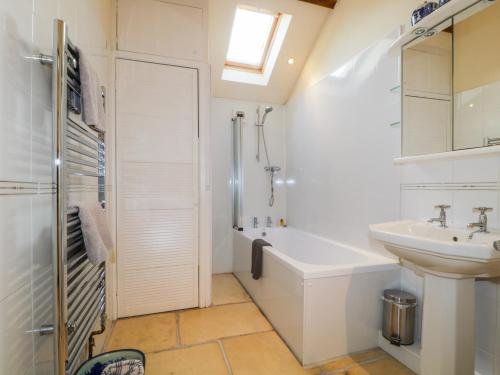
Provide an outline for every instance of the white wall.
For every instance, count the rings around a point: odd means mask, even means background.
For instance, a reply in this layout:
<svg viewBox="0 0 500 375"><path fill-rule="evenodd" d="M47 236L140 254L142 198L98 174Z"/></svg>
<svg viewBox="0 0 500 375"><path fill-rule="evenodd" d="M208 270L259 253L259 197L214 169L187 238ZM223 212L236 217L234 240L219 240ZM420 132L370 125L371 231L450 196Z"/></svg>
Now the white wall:
<svg viewBox="0 0 500 375"><path fill-rule="evenodd" d="M407 0L403 1L391 0L339 0L324 25L322 31L306 63L295 88L295 95L325 77L338 68L355 55L381 38L385 37L397 27L401 25L410 26L411 12L421 4L421 0Z"/></svg>
<svg viewBox="0 0 500 375"><path fill-rule="evenodd" d="M243 125L243 218L243 226L251 226L253 216L257 216L261 225L264 225L266 216L271 216L274 224L286 216L285 203L286 197L284 184L285 166L284 125L284 108L279 105L273 105L274 111L268 115L265 126L266 137L271 163L279 166L283 169L278 175L275 195L276 199L275 204L272 208L268 206L268 202L270 190L268 174L264 171L265 157L261 153L261 163L257 162L255 157L257 148L257 129L254 125L256 121L256 110L259 105L263 108L271 104L213 98L211 120L212 133L213 197L213 273L232 272L232 192L231 188L232 164L232 124L231 119L237 111L244 111L246 115Z"/></svg>
<svg viewBox="0 0 500 375"><path fill-rule="evenodd" d="M399 217L399 171L393 166L392 159L400 153L400 131L388 125L399 119L398 95L389 90L398 83L397 58L386 57L386 52L393 38L387 38L356 56L340 69L298 95L287 104L286 111L287 164L287 179L292 180L296 183L289 186L287 193L287 213L290 225L344 243L366 249L380 250L379 243L369 241L368 224L387 221Z"/></svg>
<svg viewBox="0 0 500 375"><path fill-rule="evenodd" d="M0 6L0 105L0 184L2 192L0 196L0 374L21 374L33 373L49 375L53 373L53 336L42 337L29 333L32 329L53 321L53 283L51 223L52 206L51 169L52 118L50 98L51 88L50 70L39 63L26 58L36 51L47 51L46 46L51 46L51 18L57 10L55 1L43 7L31 0L1 1ZM26 190L16 190L14 186L24 186Z"/></svg>
<svg viewBox="0 0 500 375"><path fill-rule="evenodd" d="M483 206L492 207L494 212L488 213L490 230L500 229L500 203L499 199L500 169L500 158L493 156L465 160L428 162L401 166L401 218L406 219L426 220L432 217L437 217L439 212L433 207L438 204L447 204L452 206L448 211L449 225L464 228L468 223L477 221L478 213L473 211L474 207ZM476 370L483 375L500 375L500 279L497 280L476 282ZM422 303L424 287L422 279L409 270L404 270L402 274L402 287L407 290L416 294ZM421 317L419 313L417 334L420 334Z"/></svg>
<svg viewBox="0 0 500 375"><path fill-rule="evenodd" d="M454 100L454 131L453 136L455 149L463 149L483 146L488 137L495 138L500 136L500 104L500 81L496 81L491 83L468 90L456 93Z"/></svg>
<svg viewBox="0 0 500 375"><path fill-rule="evenodd" d="M298 182L287 191L287 212L291 225L362 247L374 249L367 236L366 224L403 218L427 219L438 215L433 206L439 203L451 204L450 216L451 224L462 227L478 218L471 208L483 204L495 208L490 215L491 227L499 227L499 189L500 157L490 157L448 162L439 161L398 167L391 164L391 157L398 154L400 130L388 126L399 119L400 98L398 93L391 100L387 90L396 84L398 73L394 65L360 63L358 52L381 38L400 24L406 24L412 9L418 5L419 1L398 2L388 1L349 0L340 2L328 20L296 87L295 94L286 107L287 147L287 175ZM500 375L500 281L479 281L476 286L477 369L484 375ZM403 288L416 294L421 302L424 288L423 281L410 271L404 270L401 282ZM421 333L421 305L417 323L417 335ZM354 67L343 69L347 62L353 62ZM337 71L336 79L330 75ZM363 71L372 71L364 76Z"/></svg>
<svg viewBox="0 0 500 375"><path fill-rule="evenodd" d="M53 324L53 307L52 212L52 138L51 69L28 57L41 53L52 54L53 19L59 17L69 22L71 36L74 42L96 55L98 51L107 48L107 29L110 1L56 0L43 1L35 0L19 0L0 2L0 121L0 183L2 191L0 198L0 293L0 374L54 374L54 336L42 336L29 332L45 324ZM14 186L24 186L24 190L15 189ZM106 71L102 79L107 80ZM102 69L96 66L101 74Z"/></svg>

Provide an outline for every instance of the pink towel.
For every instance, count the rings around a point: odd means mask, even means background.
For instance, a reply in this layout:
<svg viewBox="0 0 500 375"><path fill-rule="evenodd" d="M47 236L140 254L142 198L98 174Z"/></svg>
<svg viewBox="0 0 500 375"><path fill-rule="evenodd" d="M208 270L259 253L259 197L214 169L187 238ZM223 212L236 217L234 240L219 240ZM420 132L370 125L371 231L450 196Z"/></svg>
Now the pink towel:
<svg viewBox="0 0 500 375"><path fill-rule="evenodd" d="M78 205L79 211L79 216L86 249L89 260L93 265L98 265L105 261L108 257L108 253L113 249L113 243L106 219L106 213L99 203L94 203L92 204L84 204Z"/></svg>
<svg viewBox="0 0 500 375"><path fill-rule="evenodd" d="M87 56L79 48L79 64L82 98L82 119L87 125L96 127L98 130L105 131L106 120L105 116L104 103L98 76L96 72L94 71L91 63Z"/></svg>

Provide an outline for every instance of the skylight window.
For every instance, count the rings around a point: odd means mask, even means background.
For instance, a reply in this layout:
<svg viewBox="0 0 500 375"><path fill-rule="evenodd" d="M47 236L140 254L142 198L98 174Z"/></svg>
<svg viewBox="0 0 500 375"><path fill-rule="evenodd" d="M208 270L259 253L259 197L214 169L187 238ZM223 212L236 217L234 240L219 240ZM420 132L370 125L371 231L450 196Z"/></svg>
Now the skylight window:
<svg viewBox="0 0 500 375"><path fill-rule="evenodd" d="M263 10L257 10L249 7L239 6L236 11L222 76L223 80L267 86L292 19L291 15L270 12Z"/></svg>
<svg viewBox="0 0 500 375"><path fill-rule="evenodd" d="M266 12L252 10L244 8L237 8L226 59L226 65L231 66L258 70L262 70L269 51L279 18L279 14L273 14Z"/></svg>

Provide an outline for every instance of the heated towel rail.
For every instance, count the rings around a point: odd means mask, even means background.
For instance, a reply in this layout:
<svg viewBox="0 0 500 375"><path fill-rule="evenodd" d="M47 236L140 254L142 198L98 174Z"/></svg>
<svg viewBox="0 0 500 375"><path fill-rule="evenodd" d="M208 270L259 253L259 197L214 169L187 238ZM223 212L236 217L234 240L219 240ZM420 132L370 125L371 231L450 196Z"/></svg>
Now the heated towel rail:
<svg viewBox="0 0 500 375"><path fill-rule="evenodd" d="M84 358L88 342L94 327L99 317L103 318L106 306L106 297L105 288L106 276L104 263L97 266L92 265L87 257L77 208L70 207L70 200L94 199L104 204L105 200L105 134L90 128L81 121L81 88L79 76L79 51L71 42L67 34L67 27L63 21L57 19L54 24L53 87L53 102L55 158L56 162L55 173L57 188L56 211L57 248L56 307L57 322L56 329L58 342L57 375L72 375Z"/></svg>

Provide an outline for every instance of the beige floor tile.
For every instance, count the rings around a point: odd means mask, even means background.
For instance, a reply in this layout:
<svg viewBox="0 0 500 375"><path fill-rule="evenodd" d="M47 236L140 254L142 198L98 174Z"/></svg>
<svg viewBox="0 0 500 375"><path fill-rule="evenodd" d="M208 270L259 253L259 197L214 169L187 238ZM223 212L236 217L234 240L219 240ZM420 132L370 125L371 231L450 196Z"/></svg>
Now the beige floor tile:
<svg viewBox="0 0 500 375"><path fill-rule="evenodd" d="M191 347L183 349L177 349L155 353L151 353L147 355L146 364L146 375L227 375L228 373L224 358L218 343L211 343Z"/></svg>
<svg viewBox="0 0 500 375"><path fill-rule="evenodd" d="M114 350L124 348L134 348L146 352L159 351L175 347L176 343L176 318L174 313L159 314L137 317L122 319L118 320L113 330L109 341L106 348L108 350Z"/></svg>
<svg viewBox="0 0 500 375"><path fill-rule="evenodd" d="M206 342L215 339L258 332L268 331L273 328L253 303L244 303L242 304L226 305L200 309L184 311L180 315L180 330L181 342L186 345Z"/></svg>
<svg viewBox="0 0 500 375"><path fill-rule="evenodd" d="M280 338L275 332L268 332L263 333L231 338L223 340L223 345L234 375L296 375L319 374L319 370L304 370L290 351Z"/></svg>
<svg viewBox="0 0 500 375"><path fill-rule="evenodd" d="M340 370L353 365L358 364L380 358L384 358L388 356L383 350L379 349L374 349L372 350L366 351L346 356L341 357L337 359L327 363L322 366L322 369L325 371Z"/></svg>
<svg viewBox="0 0 500 375"><path fill-rule="evenodd" d="M219 274L213 275L212 282L212 303L215 305L220 305L234 303L247 302L251 300L246 292L235 277L234 275L230 274Z"/></svg>
<svg viewBox="0 0 500 375"><path fill-rule="evenodd" d="M385 358L380 360L361 365L357 365L351 368L346 371L346 375L414 375L415 373L394 359L392 358Z"/></svg>

